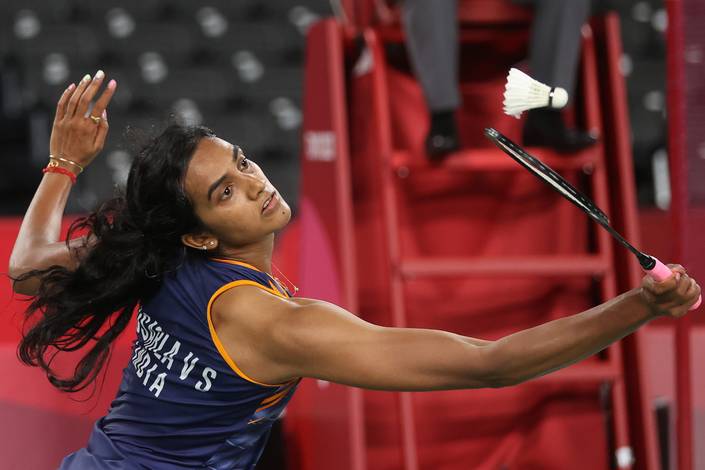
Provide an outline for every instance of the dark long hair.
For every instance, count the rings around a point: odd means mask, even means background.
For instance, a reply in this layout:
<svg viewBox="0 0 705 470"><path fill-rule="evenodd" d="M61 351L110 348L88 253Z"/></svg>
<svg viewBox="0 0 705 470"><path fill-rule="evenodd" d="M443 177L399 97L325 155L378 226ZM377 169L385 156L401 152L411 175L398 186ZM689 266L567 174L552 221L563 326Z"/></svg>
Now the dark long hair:
<svg viewBox="0 0 705 470"><path fill-rule="evenodd" d="M41 367L56 388L70 392L80 391L93 382L109 356L111 344L127 326L137 305L157 292L165 273L176 268L186 256L195 255L181 243L181 235L200 229L201 225L184 190L184 180L187 167L200 139L213 136L212 131L204 127L189 127L170 125L158 136L150 140L136 156L131 166L124 194L109 200L88 216L76 220L70 227L66 242L78 231L87 231L92 243L74 271L58 265L25 273L17 281L40 275L41 282L37 295L32 298L25 314L25 332L18 348L18 356L25 364ZM55 353L75 351L88 348L75 367L73 376L61 378L51 367Z"/></svg>

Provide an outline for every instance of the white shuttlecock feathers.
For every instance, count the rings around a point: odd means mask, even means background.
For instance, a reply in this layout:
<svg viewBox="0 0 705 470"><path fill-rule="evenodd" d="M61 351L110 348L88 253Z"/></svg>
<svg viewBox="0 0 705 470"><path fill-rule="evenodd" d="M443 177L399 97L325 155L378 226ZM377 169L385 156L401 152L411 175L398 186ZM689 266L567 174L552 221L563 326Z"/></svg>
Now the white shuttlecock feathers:
<svg viewBox="0 0 705 470"><path fill-rule="evenodd" d="M510 69L505 87L503 106L505 114L519 118L523 112L530 109L546 107L555 108L562 108L568 103L568 96L567 91L559 87L551 87L536 80L518 69Z"/></svg>

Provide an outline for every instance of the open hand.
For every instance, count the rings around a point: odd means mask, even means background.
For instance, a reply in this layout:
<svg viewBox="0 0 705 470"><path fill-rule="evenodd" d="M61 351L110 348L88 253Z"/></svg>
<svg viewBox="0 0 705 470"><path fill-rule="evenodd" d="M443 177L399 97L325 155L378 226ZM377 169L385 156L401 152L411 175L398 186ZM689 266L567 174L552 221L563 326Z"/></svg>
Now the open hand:
<svg viewBox="0 0 705 470"><path fill-rule="evenodd" d="M71 84L64 92L58 102L50 140L50 154L58 157L62 157L77 163L83 167L87 166L103 148L109 127L106 109L116 89L116 80L111 80L95 104L89 117L87 116L89 105L106 77L100 70L92 79L88 74L79 82L78 86Z"/></svg>
<svg viewBox="0 0 705 470"><path fill-rule="evenodd" d="M667 279L661 282L655 281L651 276L647 275L642 279L642 293L653 308L656 315L661 316L681 317L687 313L689 308L696 302L700 295L701 291L700 287L695 280L688 276L685 270L681 265L669 264L668 267L673 271L673 275Z"/></svg>

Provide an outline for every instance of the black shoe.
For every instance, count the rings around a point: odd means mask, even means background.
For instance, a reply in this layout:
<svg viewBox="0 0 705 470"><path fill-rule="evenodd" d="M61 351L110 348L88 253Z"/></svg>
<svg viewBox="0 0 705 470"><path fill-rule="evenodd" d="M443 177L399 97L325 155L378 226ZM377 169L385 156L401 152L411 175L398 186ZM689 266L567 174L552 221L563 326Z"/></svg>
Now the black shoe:
<svg viewBox="0 0 705 470"><path fill-rule="evenodd" d="M531 146L545 146L550 147L561 153L573 153L594 145L598 140L597 136L589 132L567 128L563 120L559 110L545 109L535 109L529 111L526 123L524 127L523 138L524 145Z"/></svg>
<svg viewBox="0 0 705 470"><path fill-rule="evenodd" d="M435 112L431 114L431 122L430 129L425 141L425 146L428 157L431 161L438 162L442 161L444 157L460 148L457 126L454 116L454 110L450 111Z"/></svg>

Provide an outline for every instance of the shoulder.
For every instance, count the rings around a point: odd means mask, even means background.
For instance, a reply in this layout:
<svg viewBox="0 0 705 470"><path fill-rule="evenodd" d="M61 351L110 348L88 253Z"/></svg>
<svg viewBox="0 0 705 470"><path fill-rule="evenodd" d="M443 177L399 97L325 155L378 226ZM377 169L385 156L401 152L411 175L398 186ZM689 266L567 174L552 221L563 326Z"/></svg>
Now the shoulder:
<svg viewBox="0 0 705 470"><path fill-rule="evenodd" d="M208 308L215 324L240 324L244 322L251 326L273 322L279 322L292 321L303 316L306 311L323 306L335 307L331 304L320 300L297 297L284 297L280 292L244 278L225 284L212 295Z"/></svg>
<svg viewBox="0 0 705 470"><path fill-rule="evenodd" d="M272 336L278 328L283 326L294 318L296 311L301 309L300 305L292 299L285 298L276 291L253 281L242 279L224 285L212 296L208 306L209 313L215 329L221 334L240 344L253 341L261 344L271 342Z"/></svg>
<svg viewBox="0 0 705 470"><path fill-rule="evenodd" d="M294 354L295 350L306 349L320 341L321 336L340 337L364 330L368 332L382 329L382 327L366 322L350 312L334 304L324 301L301 298L285 298L275 295L259 286L244 286L227 291L215 304L213 310L213 321L233 340L237 339L241 342L255 341L259 349L277 356Z"/></svg>
<svg viewBox="0 0 705 470"><path fill-rule="evenodd" d="M212 307L211 314L214 327L234 344L250 344L261 352L270 356L280 356L283 350L288 354L292 352L292 348L297 349L310 343L323 331L332 327L346 329L352 323L357 324L366 323L355 316L335 305L327 302L309 299L281 297L260 286L252 285L242 285L237 288L229 289L216 299Z"/></svg>
<svg viewBox="0 0 705 470"><path fill-rule="evenodd" d="M247 279L238 279L227 283L220 287L212 296L209 304L209 308L214 316L224 321L237 320L239 316L253 317L249 313L258 312L257 318L265 318L298 308L298 303L285 297L273 289L255 281Z"/></svg>
<svg viewBox="0 0 705 470"><path fill-rule="evenodd" d="M236 285L225 290L213 300L208 309L213 328L226 351L238 364L240 369L258 383L269 384L280 384L297 377L276 352L282 331L291 330L289 323L300 307L289 299L275 294L260 284L254 283Z"/></svg>

